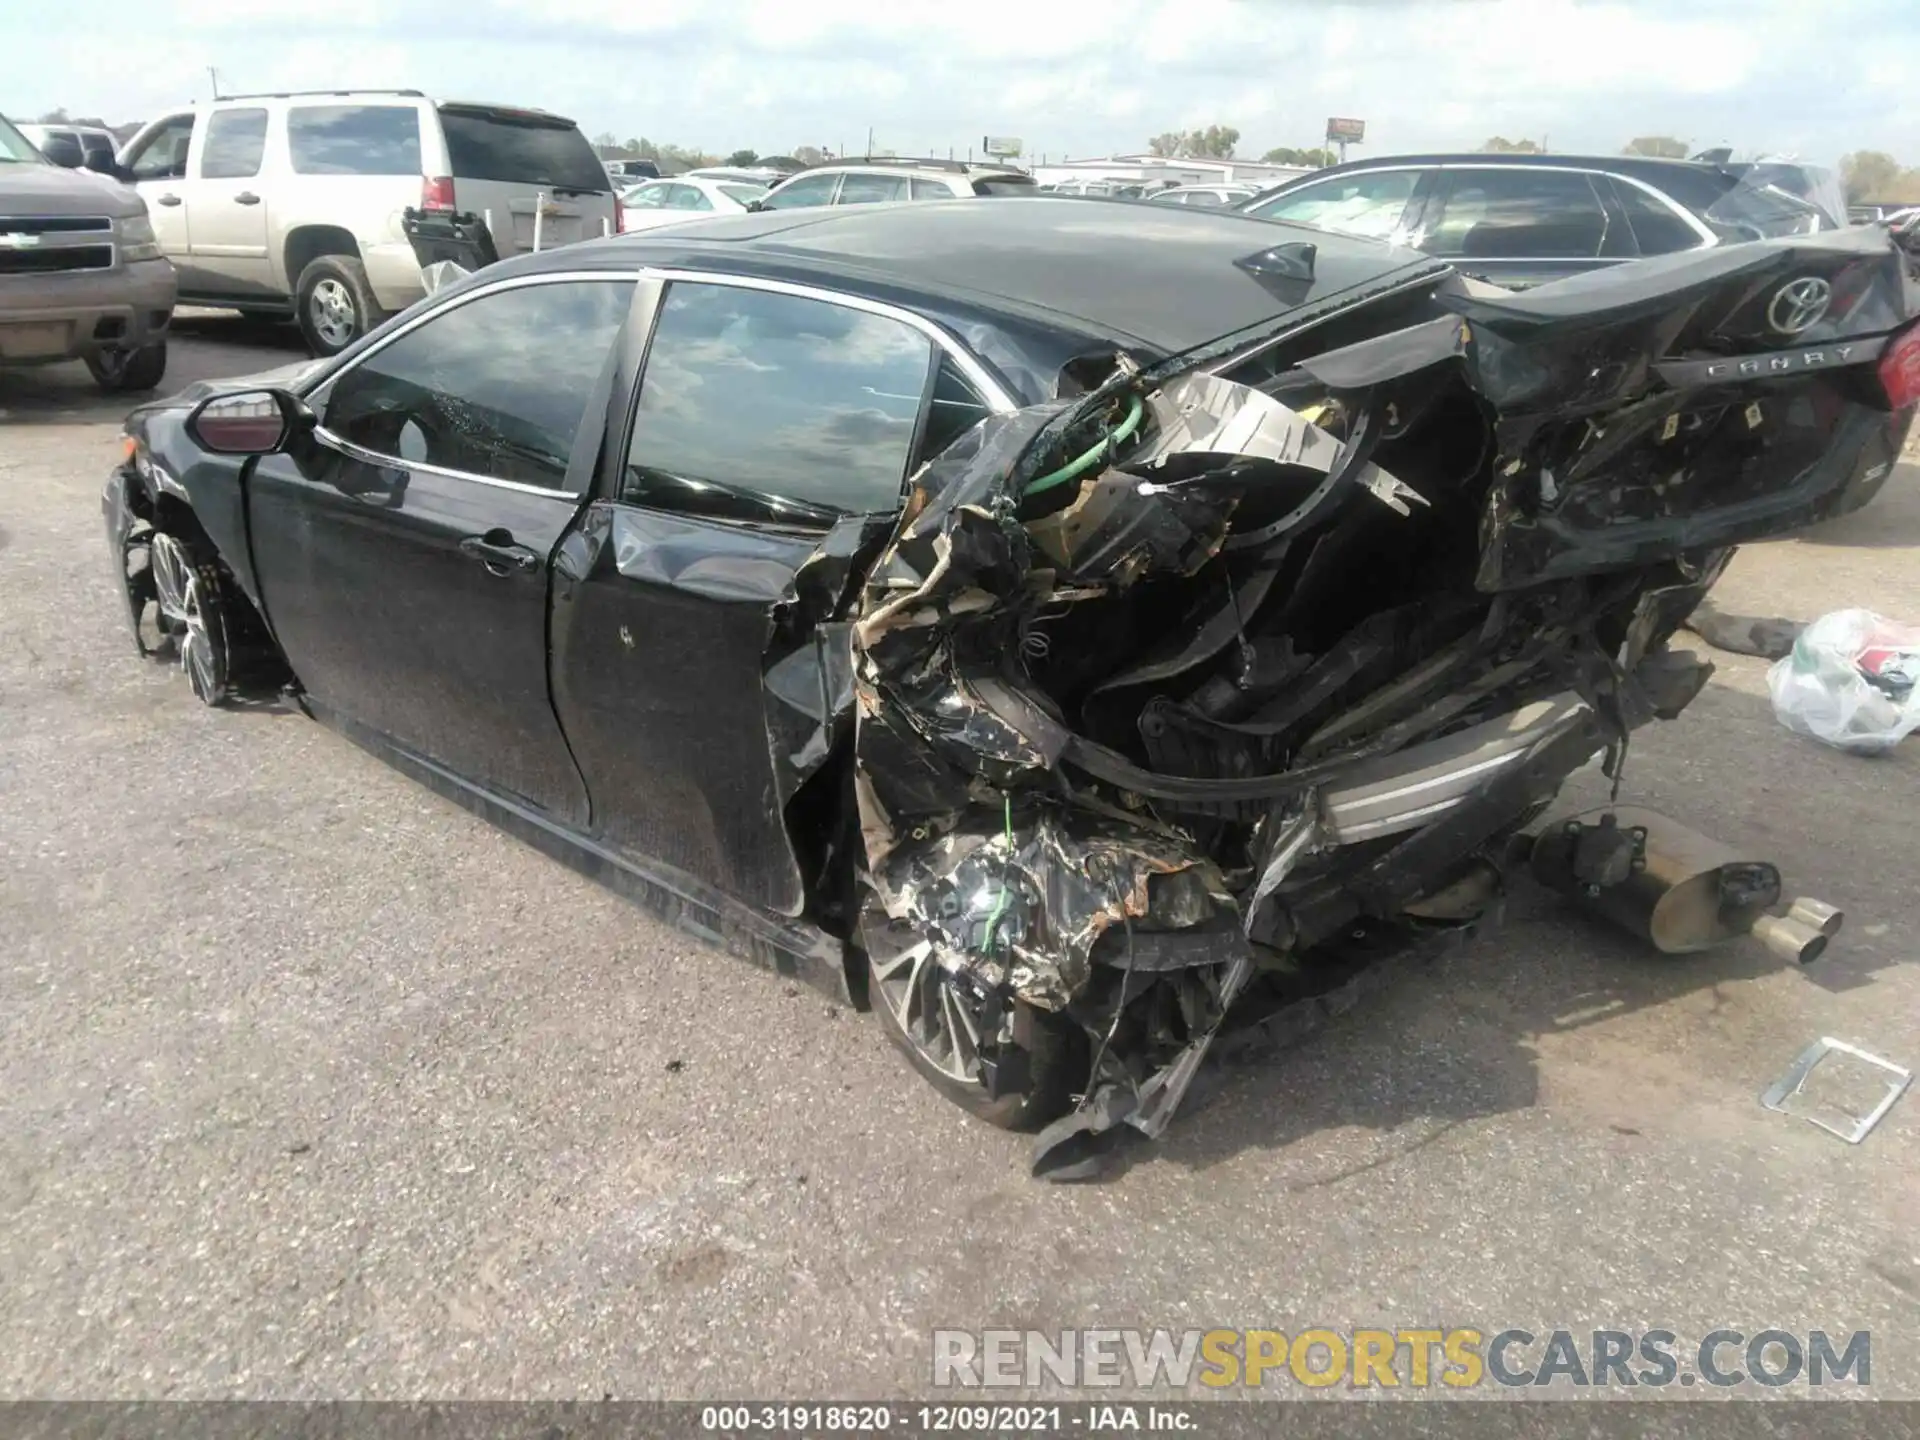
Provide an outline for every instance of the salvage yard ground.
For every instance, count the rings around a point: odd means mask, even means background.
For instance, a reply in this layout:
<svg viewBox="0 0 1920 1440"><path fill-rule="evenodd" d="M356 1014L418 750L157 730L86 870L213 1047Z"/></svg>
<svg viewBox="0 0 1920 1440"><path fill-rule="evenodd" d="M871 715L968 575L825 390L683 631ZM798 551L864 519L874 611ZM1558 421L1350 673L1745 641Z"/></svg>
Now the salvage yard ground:
<svg viewBox="0 0 1920 1440"><path fill-rule="evenodd" d="M1290 1052L1241 1065L1127 1173L1097 1187L1048 1187L1026 1178L1027 1141L982 1127L942 1100L887 1047L876 1024L679 935L277 705L209 713L173 670L135 659L109 578L98 501L123 409L71 366L0 381L0 1396L901 1396L927 1393L933 1328L1422 1326L1873 1331L1873 1391L1920 1398L1920 1095L1909 1095L1859 1148L1759 1106L1757 1096L1813 1038L1830 1034L1912 1067L1920 1062L1920 740L1877 762L1825 751L1780 730L1766 706L1763 662L1731 656L1682 720L1640 733L1624 793L1781 863L1791 890L1843 906L1848 927L1818 967L1799 973L1747 942L1698 960L1660 960L1529 890L1511 899L1504 929L1393 982ZM1748 549L1716 593L1724 610L1805 617L1853 604L1920 621L1920 465L1908 464L1872 508L1807 538ZM291 331L190 318L174 342L173 384L294 359ZM1605 798L1589 772L1574 798Z"/></svg>

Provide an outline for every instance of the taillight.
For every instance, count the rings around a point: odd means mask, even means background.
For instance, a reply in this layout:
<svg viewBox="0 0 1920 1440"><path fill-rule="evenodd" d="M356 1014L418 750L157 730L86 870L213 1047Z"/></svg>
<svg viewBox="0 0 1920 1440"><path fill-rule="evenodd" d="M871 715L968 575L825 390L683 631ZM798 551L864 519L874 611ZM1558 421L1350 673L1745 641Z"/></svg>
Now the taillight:
<svg viewBox="0 0 1920 1440"><path fill-rule="evenodd" d="M455 207L453 178L449 177L423 178L420 207L422 211L452 211Z"/></svg>
<svg viewBox="0 0 1920 1440"><path fill-rule="evenodd" d="M613 203L613 233L618 234L624 232L624 207L619 197L615 195Z"/></svg>
<svg viewBox="0 0 1920 1440"><path fill-rule="evenodd" d="M1879 378L1893 409L1902 409L1920 402L1920 324L1914 324L1893 339L1882 355L1878 369Z"/></svg>

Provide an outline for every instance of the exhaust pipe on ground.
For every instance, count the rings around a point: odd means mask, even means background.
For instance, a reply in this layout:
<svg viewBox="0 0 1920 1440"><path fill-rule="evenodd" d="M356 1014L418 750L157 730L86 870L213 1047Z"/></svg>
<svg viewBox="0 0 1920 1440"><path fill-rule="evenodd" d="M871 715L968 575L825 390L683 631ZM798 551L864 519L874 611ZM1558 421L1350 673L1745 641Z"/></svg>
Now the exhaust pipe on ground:
<svg viewBox="0 0 1920 1440"><path fill-rule="evenodd" d="M1540 883L1613 920L1664 954L1693 954L1749 933L1776 955L1804 966L1819 958L1845 919L1840 909L1811 898L1797 898L1786 916L1770 914L1783 897L1780 873L1772 863L1747 857L1667 816L1642 807L1621 806L1586 812L1551 826L1533 842L1529 868Z"/></svg>

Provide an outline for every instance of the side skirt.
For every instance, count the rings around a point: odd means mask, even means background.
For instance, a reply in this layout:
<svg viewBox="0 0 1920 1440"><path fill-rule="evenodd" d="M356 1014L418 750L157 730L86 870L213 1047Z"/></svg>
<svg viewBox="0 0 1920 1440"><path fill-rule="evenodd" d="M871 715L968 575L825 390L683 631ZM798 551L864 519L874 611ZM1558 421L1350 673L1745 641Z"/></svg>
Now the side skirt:
<svg viewBox="0 0 1920 1440"><path fill-rule="evenodd" d="M591 880L610 889L678 929L756 965L805 984L837 1002L854 1006L842 942L811 924L766 915L672 867L625 856L506 797L479 787L304 694L296 701L312 717L411 778Z"/></svg>

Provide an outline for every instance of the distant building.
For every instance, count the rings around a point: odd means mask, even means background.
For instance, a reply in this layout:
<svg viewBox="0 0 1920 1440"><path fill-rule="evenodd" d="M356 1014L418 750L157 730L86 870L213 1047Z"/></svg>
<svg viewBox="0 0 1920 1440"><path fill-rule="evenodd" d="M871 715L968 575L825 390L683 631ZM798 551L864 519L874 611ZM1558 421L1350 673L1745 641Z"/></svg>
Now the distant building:
<svg viewBox="0 0 1920 1440"><path fill-rule="evenodd" d="M1272 164L1258 161L1173 158L1135 154L1037 164L1031 170L1038 185L1057 185L1074 181L1112 181L1125 184L1156 183L1188 184L1237 183L1266 187L1308 172L1305 167Z"/></svg>

